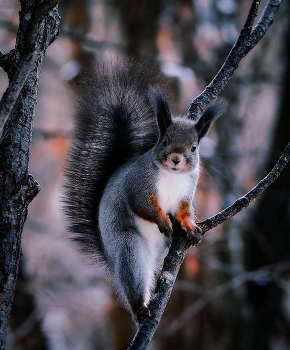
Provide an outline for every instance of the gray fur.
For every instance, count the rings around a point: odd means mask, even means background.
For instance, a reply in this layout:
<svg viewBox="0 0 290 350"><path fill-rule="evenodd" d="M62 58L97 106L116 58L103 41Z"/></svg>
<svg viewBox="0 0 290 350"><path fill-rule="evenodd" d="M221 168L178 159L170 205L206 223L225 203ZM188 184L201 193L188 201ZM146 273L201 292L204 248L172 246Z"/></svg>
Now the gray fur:
<svg viewBox="0 0 290 350"><path fill-rule="evenodd" d="M95 73L91 73L80 96L76 117L74 138L66 172L66 184L65 211L70 221L70 230L84 252L92 254L96 261L106 268L110 279L121 301L138 322L150 314L147 306L155 285L155 280L169 246L172 232L172 224L168 215L178 218L182 202L188 207L188 221L180 222L188 237L197 243L199 238L195 223L193 203L199 174L199 160L198 147L200 139L206 134L210 125L221 113L221 104L213 105L204 114L197 123L182 117L172 117L169 108L167 100L158 83L161 78L157 68L148 64L122 64L112 69L102 67Z"/></svg>

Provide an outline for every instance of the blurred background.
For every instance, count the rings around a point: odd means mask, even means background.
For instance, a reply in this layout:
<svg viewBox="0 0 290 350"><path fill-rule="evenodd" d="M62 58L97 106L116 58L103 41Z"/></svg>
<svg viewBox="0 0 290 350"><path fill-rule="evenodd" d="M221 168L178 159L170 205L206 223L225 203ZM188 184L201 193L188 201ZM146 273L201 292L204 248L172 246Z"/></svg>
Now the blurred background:
<svg viewBox="0 0 290 350"><path fill-rule="evenodd" d="M30 171L43 189L30 205L22 241L23 254L10 323L7 350L122 350L127 348L136 329L130 317L117 303L111 290L105 283L101 271L87 258L78 253L66 230L66 223L61 208L63 172L72 133L72 119L79 80L85 67L96 65L102 58L112 62L119 55L150 56L156 59L169 82L171 107L174 114L185 114L191 100L199 94L212 79L222 64L242 27L252 2L247 0L61 0L59 10L62 18L59 38L48 48L42 69L31 152ZM290 350L290 169L289 164L278 180L246 210L205 235L201 244L188 252L161 323L150 345L151 350L192 349L207 350L248 349ZM201 143L202 173L197 196L198 219L203 220L221 210L247 191L271 169L290 139L290 3L283 1L271 27L261 42L242 62L222 94L230 103L228 110L215 124L209 134ZM18 0L0 0L0 51L6 53L14 47L20 7ZM5 73L0 69L0 94L4 92L8 83Z"/></svg>

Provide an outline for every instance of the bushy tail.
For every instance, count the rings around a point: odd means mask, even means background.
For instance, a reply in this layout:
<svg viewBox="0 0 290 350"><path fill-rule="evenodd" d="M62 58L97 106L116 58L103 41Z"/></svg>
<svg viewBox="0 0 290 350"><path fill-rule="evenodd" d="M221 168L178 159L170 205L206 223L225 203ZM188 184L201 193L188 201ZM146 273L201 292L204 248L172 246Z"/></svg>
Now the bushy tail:
<svg viewBox="0 0 290 350"><path fill-rule="evenodd" d="M96 70L87 73L80 91L75 119L74 135L65 174L65 204L64 209L69 221L69 229L74 235L74 240L78 242L82 251L93 254L100 263L105 263L103 253L102 244L98 230L98 209L101 197L107 182L115 170L129 158L142 154L154 146L158 139L158 131L156 117L148 96L150 88L156 86L158 81L162 81L158 67L146 62L141 64L134 63L128 64L124 63L109 67L104 64L100 65Z"/></svg>

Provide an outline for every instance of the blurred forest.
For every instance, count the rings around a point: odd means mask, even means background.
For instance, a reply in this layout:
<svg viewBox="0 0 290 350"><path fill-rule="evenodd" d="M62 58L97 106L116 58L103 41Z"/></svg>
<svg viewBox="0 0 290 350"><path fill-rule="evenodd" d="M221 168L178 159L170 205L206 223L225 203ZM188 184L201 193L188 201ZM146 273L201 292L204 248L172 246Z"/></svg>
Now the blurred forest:
<svg viewBox="0 0 290 350"><path fill-rule="evenodd" d="M30 205L22 241L23 254L10 321L7 350L122 350L127 348L136 330L131 318L117 303L112 292L105 283L101 271L86 258L78 253L67 232L61 205L63 171L72 133L74 102L83 69L97 64L103 59L114 61L118 55L151 56L156 59L169 82L171 107L174 114L185 114L191 100L201 92L218 71L241 29L251 4L248 0L61 0L59 10L62 18L59 38L48 48L42 71L31 153L30 171L43 189ZM252 205L229 221L207 233L198 247L190 250L186 258L160 325L149 350L230 350L285 350L290 349L290 170L289 164L277 181ZM228 111L218 120L208 136L201 142L202 173L197 196L197 217L202 220L216 213L246 192L271 169L290 139L290 2L284 1L275 17L274 22L261 42L242 62L222 94L230 103ZM0 51L6 53L14 47L20 6L18 0L0 0ZM6 74L0 69L0 94L4 92L8 83Z"/></svg>

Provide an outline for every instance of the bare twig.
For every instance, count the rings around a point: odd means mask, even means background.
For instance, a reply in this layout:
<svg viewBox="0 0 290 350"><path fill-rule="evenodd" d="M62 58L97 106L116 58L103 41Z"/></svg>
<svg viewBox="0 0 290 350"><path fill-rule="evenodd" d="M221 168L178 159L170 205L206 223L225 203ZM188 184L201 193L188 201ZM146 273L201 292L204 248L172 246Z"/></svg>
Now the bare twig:
<svg viewBox="0 0 290 350"><path fill-rule="evenodd" d="M168 336L174 333L184 326L184 325L210 302L231 290L235 289L241 286L245 283L249 281L258 281L267 278L272 280L275 279L275 273L284 271L290 269L290 261L269 265L254 271L245 272L218 286L204 293L202 297L197 300L190 306L177 318L166 328L165 332ZM187 290L191 291L189 288Z"/></svg>
<svg viewBox="0 0 290 350"><path fill-rule="evenodd" d="M9 85L0 102L0 137L1 137L3 130L4 125L9 117L14 106L26 80L32 68L35 64L35 61L38 54L38 49L37 42L39 25L43 20L46 15L56 6L58 0L47 0L38 4L35 9L26 30L25 36L24 49L23 55L19 65L16 69L15 73Z"/></svg>
<svg viewBox="0 0 290 350"><path fill-rule="evenodd" d="M244 57L255 47L265 34L270 25L272 24L273 18L280 5L281 0L268 0L264 10L257 24L253 30L252 29L255 17L257 16L257 11L260 4L260 1L253 0L252 5L243 28L237 40L219 71L204 91L191 102L188 109L187 116L192 119L197 120L208 105L213 100L220 94L235 71L243 57Z"/></svg>
<svg viewBox="0 0 290 350"><path fill-rule="evenodd" d="M246 194L238 199L230 206L213 216L197 224L202 230L203 234L214 227L215 227L244 209L264 191L272 183L276 180L283 170L290 159L290 141L278 161L269 174L263 179L253 188Z"/></svg>

